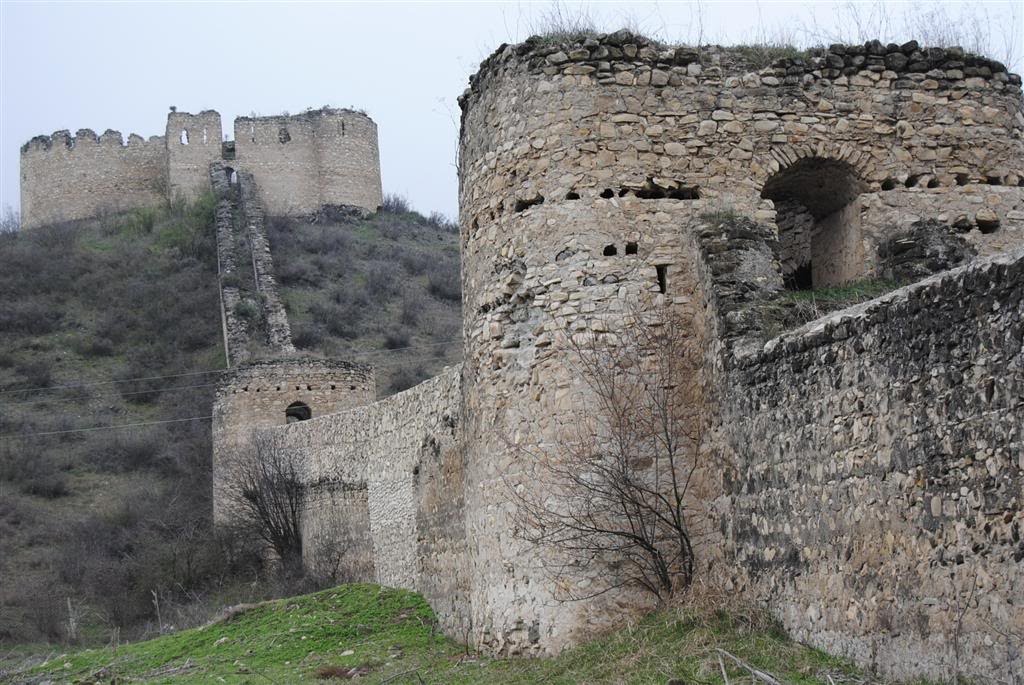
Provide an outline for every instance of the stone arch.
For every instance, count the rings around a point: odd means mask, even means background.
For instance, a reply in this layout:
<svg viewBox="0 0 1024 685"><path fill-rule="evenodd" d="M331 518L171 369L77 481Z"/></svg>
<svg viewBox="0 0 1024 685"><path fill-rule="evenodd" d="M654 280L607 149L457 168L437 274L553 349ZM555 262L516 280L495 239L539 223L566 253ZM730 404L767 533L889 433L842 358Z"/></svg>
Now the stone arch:
<svg viewBox="0 0 1024 685"><path fill-rule="evenodd" d="M237 171L233 167L227 166L223 169L225 170L225 174L230 185L235 186L239 184L239 179Z"/></svg>
<svg viewBox="0 0 1024 685"><path fill-rule="evenodd" d="M865 259L861 232L859 195L869 190L859 168L849 161L816 155L806 155L792 159L764 181L760 196L775 204L783 277L786 286L791 289L807 289L841 284L859 278L864 273Z"/></svg>
<svg viewBox="0 0 1024 685"><path fill-rule="evenodd" d="M286 423L294 423L308 420L312 418L312 410L305 402L297 401L289 405L285 411Z"/></svg>

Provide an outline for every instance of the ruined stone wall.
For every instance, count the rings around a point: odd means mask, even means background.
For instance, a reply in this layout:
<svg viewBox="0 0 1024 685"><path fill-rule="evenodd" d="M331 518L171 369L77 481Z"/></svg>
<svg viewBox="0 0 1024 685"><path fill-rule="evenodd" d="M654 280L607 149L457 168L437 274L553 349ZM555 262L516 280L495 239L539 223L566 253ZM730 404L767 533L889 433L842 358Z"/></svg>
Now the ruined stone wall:
<svg viewBox="0 0 1024 685"><path fill-rule="evenodd" d="M411 589L423 593L437 613L443 629L452 636L468 633L469 601L463 497L463 467L459 433L461 421L461 370L456 366L419 385L375 403L289 426L278 431L287 446L302 455L303 477L308 489L302 515L305 562L319 573L334 573L337 577Z"/></svg>
<svg viewBox="0 0 1024 685"><path fill-rule="evenodd" d="M464 95L460 158L465 360L466 509L474 643L503 654L556 651L636 610L635 598L605 596L597 603L557 604L535 554L512 536L510 501L499 493L506 487L539 487L518 445L542 451L561 443L587 390L569 375L561 331L599 337L617 333L624 304L646 294L652 307L668 307L694 318L693 344L717 348L711 333L735 337L736 349L757 343L738 331L747 315L740 303L723 324L704 328L700 246L711 216L747 216L754 222L736 236L761 246L738 254L728 272L752 280L731 282L737 302L764 285L781 289L774 201L796 202L812 216L814 244L807 251L819 257L814 284L825 285L875 274L875 242L895 230L869 203L886 193L890 205L910 204L922 177L936 199L933 215L974 201L999 183L1006 189L999 202L984 201L1002 223L1000 230L971 236L984 252L1019 243L1022 236L1013 226L1024 155L1019 78L998 64L954 50L921 50L917 45L840 47L763 68L751 66L740 51L661 47L624 32L564 46L535 41L502 48L483 64Z"/></svg>
<svg viewBox="0 0 1024 685"><path fill-rule="evenodd" d="M227 522L230 508L225 497L226 487L231 481L231 465L233 460L243 458L253 430L287 424L286 410L294 403L300 402L308 406L313 419L373 402L375 395L374 375L370 367L356 363L309 358L305 359L272 359L252 362L233 368L222 375L214 403L212 428L213 444L214 518L219 522Z"/></svg>
<svg viewBox="0 0 1024 685"><path fill-rule="evenodd" d="M326 205L352 205L373 212L381 205L382 197L376 124L365 113L326 108L292 116L246 117L235 119L235 147L223 146L221 116L212 109L195 114L173 111L167 116L166 135L145 140L133 133L124 145L118 132L109 130L100 136L85 128L74 137L64 130L49 136L38 136L21 147L22 220L27 228L57 221L88 218L105 212L152 206L180 197L190 201L209 188L210 164L223 161L229 172L247 171L254 176L265 211L274 214L308 214Z"/></svg>
<svg viewBox="0 0 1024 685"><path fill-rule="evenodd" d="M126 144L118 131L108 130L100 137L89 129L81 129L73 137L66 131L59 131L49 136L36 136L21 148L21 214L23 227L28 228L60 221L82 219L108 212L158 205L166 197L166 150L163 138L155 136L146 140L135 134L129 135Z"/></svg>
<svg viewBox="0 0 1024 685"><path fill-rule="evenodd" d="M210 165L222 157L222 128L220 114L211 109L195 114L173 111L168 114L165 139L168 188L168 198L172 200L180 196L186 200L192 200L209 189L209 175Z"/></svg>
<svg viewBox="0 0 1024 685"><path fill-rule="evenodd" d="M1024 316L1024 251L1018 250L942 274L773 339L761 350L729 358L722 425L737 463L725 476L725 494L718 504L727 557L723 571L735 586L767 601L795 637L898 678L950 676L959 647L961 673L991 677L1024 672L1023 542L1024 442Z"/></svg>
<svg viewBox="0 0 1024 685"><path fill-rule="evenodd" d="M530 43L504 48L487 60L472 81L468 103L490 79L532 77L534 84L520 89L508 109L518 109L537 100L562 100L562 111L550 113L546 137L520 138L519 154L547 154L569 135L577 135L581 144L575 167L557 178L545 200L579 196L581 203L603 196L698 193L719 198L721 208L768 220L775 199L807 205L820 223L814 232L826 234L817 254L831 257L833 264L821 264L820 286L875 275L877 244L894 229L887 222L900 217L891 212L857 211L867 204L899 206L915 203L922 189L948 207L957 206L974 222L979 198L1002 227L976 237L985 253L1023 240L1017 219L1024 180L1024 118L1021 114L1020 79L999 64L953 49L922 49L915 44L836 47L760 69L750 64L743 52L713 48L665 48L624 32L572 45ZM509 175L493 183L488 211L500 215L513 210L530 181ZM503 114L485 124L505 127Z"/></svg>
<svg viewBox="0 0 1024 685"><path fill-rule="evenodd" d="M252 173L268 213L292 215L314 212L325 204L348 204L375 211L381 202L380 171L376 124L366 115L347 110L322 109L291 116L257 117L242 117L235 120L235 167Z"/></svg>

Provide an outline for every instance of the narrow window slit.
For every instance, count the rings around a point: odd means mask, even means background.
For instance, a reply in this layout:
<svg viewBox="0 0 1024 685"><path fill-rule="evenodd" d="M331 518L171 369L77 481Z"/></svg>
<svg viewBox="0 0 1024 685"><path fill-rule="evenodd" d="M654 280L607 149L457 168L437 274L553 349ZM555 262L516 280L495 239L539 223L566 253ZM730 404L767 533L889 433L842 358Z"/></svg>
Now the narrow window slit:
<svg viewBox="0 0 1024 685"><path fill-rule="evenodd" d="M667 271L668 265L656 265L656 269L659 292L662 294L666 294L667 290Z"/></svg>

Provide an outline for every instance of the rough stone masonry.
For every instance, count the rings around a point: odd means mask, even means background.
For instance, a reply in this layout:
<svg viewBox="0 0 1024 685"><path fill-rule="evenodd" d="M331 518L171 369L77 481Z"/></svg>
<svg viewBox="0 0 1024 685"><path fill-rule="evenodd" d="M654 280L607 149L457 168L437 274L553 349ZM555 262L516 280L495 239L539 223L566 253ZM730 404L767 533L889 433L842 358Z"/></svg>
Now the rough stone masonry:
<svg viewBox="0 0 1024 685"><path fill-rule="evenodd" d="M370 404L365 384L353 382L352 408L334 413L308 396L314 419L272 429L302 457L308 497L303 517L308 564L335 564L347 577L412 588L426 594L447 633L498 654L554 653L645 608L629 591L564 605L534 550L515 537L509 488L545 488L520 447L556 455L590 396L585 383L568 371L572 336L615 339L630 306L679 314L689 322L686 343L704 356L702 407L714 436L712 448L726 465L711 474L704 505L717 533L701 550L702 567L772 610L797 637L890 675L942 677L955 668L980 678L1024 671L1022 500L1024 221L1024 124L1019 77L992 61L959 50L878 43L824 49L762 67L740 49L665 47L624 31L561 44L538 38L500 48L483 63L461 99L460 206L464 327L464 364L401 394ZM954 253L964 264L778 337L773 324L782 291L837 286L882 274L893 237L915 235L924 221L969 246ZM227 383L217 398L215 431L237 435L251 423L231 418L258 397L267 422L286 423L288 401L268 366L264 378Z"/></svg>
<svg viewBox="0 0 1024 685"><path fill-rule="evenodd" d="M21 147L21 209L23 225L27 228L55 222L88 218L103 213L156 205L180 197L191 199L209 187L209 165L223 160L229 175L245 171L252 175L267 211L275 215L300 215L318 211L323 205L350 205L374 212L382 202L377 126L365 113L344 109L323 108L289 116L241 117L234 121L234 141L222 141L221 115L212 109L196 114L172 110L168 115L165 135L145 139L132 133L125 144L119 131L108 130L99 136L89 129L79 130L73 137L67 130L33 138Z"/></svg>

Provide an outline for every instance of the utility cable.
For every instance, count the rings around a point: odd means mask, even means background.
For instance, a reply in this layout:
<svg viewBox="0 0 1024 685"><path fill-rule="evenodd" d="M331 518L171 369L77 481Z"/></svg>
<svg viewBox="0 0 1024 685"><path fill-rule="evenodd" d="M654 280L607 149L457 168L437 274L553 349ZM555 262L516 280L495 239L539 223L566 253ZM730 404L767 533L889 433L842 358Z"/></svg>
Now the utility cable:
<svg viewBox="0 0 1024 685"><path fill-rule="evenodd" d="M155 421L141 422L129 424L120 424L108 426L97 426L84 428L53 431L47 431L31 433L14 433L0 434L0 439L12 439L47 436L74 433L102 431L155 425L177 423L201 420L209 420L213 418L212 414L207 416L193 417L178 419L174 419Z"/></svg>

